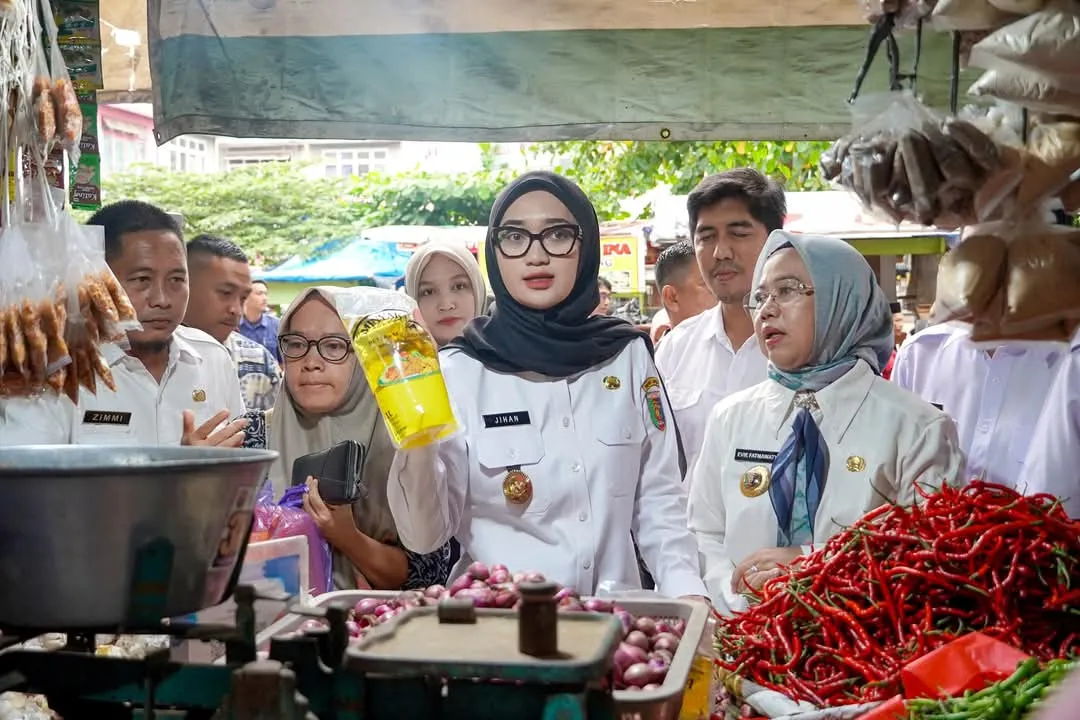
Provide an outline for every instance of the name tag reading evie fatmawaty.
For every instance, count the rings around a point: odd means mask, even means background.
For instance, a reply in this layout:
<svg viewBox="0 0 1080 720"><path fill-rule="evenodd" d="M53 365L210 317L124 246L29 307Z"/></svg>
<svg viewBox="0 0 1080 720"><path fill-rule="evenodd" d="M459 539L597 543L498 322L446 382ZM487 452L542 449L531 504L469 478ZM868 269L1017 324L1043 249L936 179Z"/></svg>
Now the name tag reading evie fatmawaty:
<svg viewBox="0 0 1080 720"><path fill-rule="evenodd" d="M482 416L485 429L527 425L531 424L530 416L528 411L516 411L492 414L486 414Z"/></svg>
<svg viewBox="0 0 1080 720"><path fill-rule="evenodd" d="M131 424L132 413L128 412L115 412L86 410L83 419L83 424L100 425L127 426Z"/></svg>
<svg viewBox="0 0 1080 720"><path fill-rule="evenodd" d="M746 462L770 464L774 461L778 453L774 452L757 450L743 449L736 449L735 454L735 462Z"/></svg>

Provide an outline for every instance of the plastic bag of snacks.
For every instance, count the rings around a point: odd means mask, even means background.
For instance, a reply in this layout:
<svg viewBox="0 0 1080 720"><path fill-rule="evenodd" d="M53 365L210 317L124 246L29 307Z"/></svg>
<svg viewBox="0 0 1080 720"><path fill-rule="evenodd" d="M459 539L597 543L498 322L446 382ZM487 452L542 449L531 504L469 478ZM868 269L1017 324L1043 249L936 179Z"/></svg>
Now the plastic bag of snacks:
<svg viewBox="0 0 1080 720"><path fill-rule="evenodd" d="M98 379L111 390L115 390L111 371L98 350L101 343L122 341L129 331L141 329L134 309L122 288L105 261L103 230L98 227L78 225L71 217L65 214L61 222L61 234L71 249L65 295L67 315L66 337L72 361L65 393L77 398L78 386L84 387L92 393L96 393Z"/></svg>
<svg viewBox="0 0 1080 720"><path fill-rule="evenodd" d="M854 193L866 207L879 212L897 223L904 221L953 229L978 221L993 219L1002 201L1019 183L1022 163L975 125L959 118L943 116L925 107L908 91L869 97L855 106L852 132L837 141L821 158L822 175ZM994 195L988 195L984 188L994 188Z"/></svg>
<svg viewBox="0 0 1080 720"><path fill-rule="evenodd" d="M992 33L972 48L969 61L971 65L987 70L968 91L971 95L991 97L1018 104L1040 112L1068 114L1080 114L1080 17L1074 10L1052 7L1017 21Z"/></svg>
<svg viewBox="0 0 1080 720"><path fill-rule="evenodd" d="M64 151L76 155L82 132L82 113L57 45L57 29L44 0L12 0L0 3L0 12L8 11L0 28L0 45L6 48L0 93L0 115L11 120L0 124L0 142L7 179L3 189L3 231L0 236L0 395L31 395L50 389L77 400L80 386L96 391L98 378L111 387L112 377L98 350L99 343L122 339L127 331L139 328L133 307L105 262L102 229L79 226L64 209L63 175Z"/></svg>
<svg viewBox="0 0 1080 720"><path fill-rule="evenodd" d="M1040 75L1047 84L1075 92L1080 92L1080 17L1073 11L1051 8L1027 16L997 30L976 45L972 50L969 61L971 65L988 70L1020 70Z"/></svg>
<svg viewBox="0 0 1080 720"><path fill-rule="evenodd" d="M35 262L21 227L16 225L5 229L0 239L0 395L35 395L45 390L50 374L57 372L66 358L54 356L54 366L50 367L49 337L46 333L46 327L54 331L53 338L62 341L54 312L54 300L39 267Z"/></svg>
<svg viewBox="0 0 1080 720"><path fill-rule="evenodd" d="M937 291L932 317L935 322L958 320L972 324L971 340L978 342L993 342L1005 340L1048 341L1068 341L1080 322L1080 259L1080 230L1036 221L1019 223L994 223L973 228L959 245L947 254L939 267Z"/></svg>

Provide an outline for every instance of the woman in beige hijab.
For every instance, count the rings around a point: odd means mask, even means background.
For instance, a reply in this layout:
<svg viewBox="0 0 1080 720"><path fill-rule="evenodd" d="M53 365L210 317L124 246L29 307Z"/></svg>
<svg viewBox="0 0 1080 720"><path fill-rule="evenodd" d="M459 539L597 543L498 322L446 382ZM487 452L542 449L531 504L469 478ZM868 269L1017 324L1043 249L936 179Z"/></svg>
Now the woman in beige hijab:
<svg viewBox="0 0 1080 720"><path fill-rule="evenodd" d="M425 556L401 548L386 496L386 482L395 451L346 331L341 311L360 294L393 293L369 288L314 287L297 296L281 319L278 341L286 380L272 411L248 413L247 447L266 447L280 453L269 472L275 498L280 498L291 482L293 461L308 454L323 451L351 439L368 448L363 473L367 494L351 506L329 505L321 500L316 483L309 480L304 506L333 550L334 585L336 589L369 588L388 590L419 588L444 582L449 572L449 544Z"/></svg>
<svg viewBox="0 0 1080 720"><path fill-rule="evenodd" d="M425 324L440 347L459 336L469 321L483 313L486 300L486 286L477 260L463 244L444 241L429 241L414 252L406 266L405 279L405 292L415 300L421 312Z"/></svg>

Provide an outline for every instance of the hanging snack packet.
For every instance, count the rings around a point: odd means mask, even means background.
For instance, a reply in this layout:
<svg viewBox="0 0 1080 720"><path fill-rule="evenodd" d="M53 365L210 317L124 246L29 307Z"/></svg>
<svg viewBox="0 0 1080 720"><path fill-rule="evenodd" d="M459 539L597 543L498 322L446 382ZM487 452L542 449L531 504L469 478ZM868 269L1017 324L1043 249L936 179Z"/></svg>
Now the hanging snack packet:
<svg viewBox="0 0 1080 720"><path fill-rule="evenodd" d="M49 337L45 330L55 326L52 316L53 296L40 267L34 260L21 227L16 225L5 228L0 240L0 323L4 333L3 359L0 363L0 395L29 396L45 391L50 370Z"/></svg>
<svg viewBox="0 0 1080 720"><path fill-rule="evenodd" d="M1010 242L1006 275L1006 305L1001 324L1002 330L1007 333L1033 332L1062 322L1080 320L1080 241L1080 230L1054 225L1031 224L1020 228Z"/></svg>
<svg viewBox="0 0 1080 720"><path fill-rule="evenodd" d="M59 0L55 5L55 22L58 29L58 38L62 40L78 40L96 42L100 42L101 32L100 6L98 0Z"/></svg>
<svg viewBox="0 0 1080 720"><path fill-rule="evenodd" d="M854 109L852 131L822 155L821 166L825 179L835 181L855 194L865 206L896 223L909 222L951 229L986 219L999 208L977 200L980 189L989 184L996 187L1004 183L1003 192L1013 189L1019 180L1016 169L1005 165L1000 145L972 124L959 118L943 116L922 105L911 92L905 91L861 98Z"/></svg>
<svg viewBox="0 0 1080 720"><path fill-rule="evenodd" d="M940 323L958 320L970 322L986 313L991 302L1002 286L1005 277L1008 245L996 223L975 229L943 257L938 267L936 298L931 310L931 322Z"/></svg>

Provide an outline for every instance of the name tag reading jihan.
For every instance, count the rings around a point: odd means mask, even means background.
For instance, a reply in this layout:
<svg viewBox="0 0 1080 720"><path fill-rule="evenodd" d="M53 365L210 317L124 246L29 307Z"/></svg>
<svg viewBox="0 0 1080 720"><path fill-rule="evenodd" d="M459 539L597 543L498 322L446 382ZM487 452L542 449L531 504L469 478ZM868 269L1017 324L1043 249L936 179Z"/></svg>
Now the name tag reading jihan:
<svg viewBox="0 0 1080 720"><path fill-rule="evenodd" d="M98 425L125 426L129 426L132 418L132 413L128 412L114 412L86 410L83 419L83 424Z"/></svg>
<svg viewBox="0 0 1080 720"><path fill-rule="evenodd" d="M510 412L491 414L486 414L482 416L485 429L519 426L532 424L528 411L515 411Z"/></svg>

